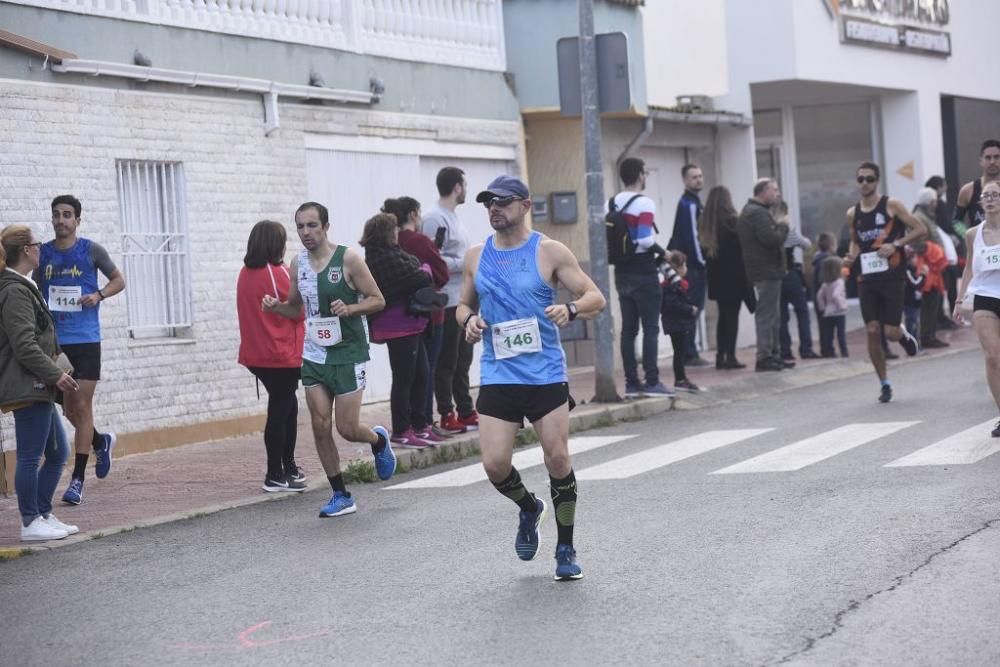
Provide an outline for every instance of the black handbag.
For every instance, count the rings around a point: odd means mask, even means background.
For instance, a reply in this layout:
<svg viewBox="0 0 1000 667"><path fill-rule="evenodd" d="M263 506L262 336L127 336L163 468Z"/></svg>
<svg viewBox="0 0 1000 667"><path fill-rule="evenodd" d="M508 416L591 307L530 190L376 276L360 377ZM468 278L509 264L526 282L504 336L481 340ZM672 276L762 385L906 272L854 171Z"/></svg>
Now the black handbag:
<svg viewBox="0 0 1000 667"><path fill-rule="evenodd" d="M425 287L417 290L411 295L407 310L409 314L419 316L428 316L433 313L443 310L447 303L447 295L439 292L430 287Z"/></svg>

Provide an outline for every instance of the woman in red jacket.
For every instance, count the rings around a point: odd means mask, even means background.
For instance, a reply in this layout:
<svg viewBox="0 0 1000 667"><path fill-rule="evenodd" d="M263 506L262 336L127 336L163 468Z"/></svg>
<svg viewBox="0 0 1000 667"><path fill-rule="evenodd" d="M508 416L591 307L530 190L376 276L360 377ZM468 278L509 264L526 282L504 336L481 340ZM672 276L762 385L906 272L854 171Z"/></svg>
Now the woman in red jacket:
<svg viewBox="0 0 1000 667"><path fill-rule="evenodd" d="M237 284L237 305L240 333L239 363L247 367L268 391L268 405L264 436L267 459L267 472L263 487L266 492L305 491L305 476L294 460L297 431L298 400L296 394L301 371L304 331L303 318L291 320L273 313L264 313L260 305L265 294L273 296L280 301L287 301L291 278L283 261L286 244L286 231L280 223L264 220L256 224L251 231L244 260Z"/></svg>

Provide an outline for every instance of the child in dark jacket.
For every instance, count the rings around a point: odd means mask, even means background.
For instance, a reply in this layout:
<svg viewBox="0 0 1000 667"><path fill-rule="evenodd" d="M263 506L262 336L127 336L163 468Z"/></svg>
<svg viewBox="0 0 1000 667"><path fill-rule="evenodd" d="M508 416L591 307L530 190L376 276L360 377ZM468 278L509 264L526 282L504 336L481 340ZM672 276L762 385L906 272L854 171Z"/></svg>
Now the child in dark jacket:
<svg viewBox="0 0 1000 667"><path fill-rule="evenodd" d="M698 316L699 310L688 297L688 283L685 278L687 273L686 256L683 252L675 250L667 253L667 264L663 267L664 281L662 287L661 306L660 310L663 330L670 337L674 354L673 356L674 384L676 390L696 392L700 389L687 378L684 365L690 322Z"/></svg>

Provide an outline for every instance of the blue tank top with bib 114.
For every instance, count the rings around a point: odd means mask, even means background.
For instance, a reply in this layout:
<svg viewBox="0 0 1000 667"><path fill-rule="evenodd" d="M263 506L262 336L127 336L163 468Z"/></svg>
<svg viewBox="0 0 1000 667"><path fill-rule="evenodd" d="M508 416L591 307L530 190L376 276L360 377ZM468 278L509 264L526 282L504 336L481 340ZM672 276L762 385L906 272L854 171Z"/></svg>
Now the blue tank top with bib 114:
<svg viewBox="0 0 1000 667"><path fill-rule="evenodd" d="M91 257L91 241L80 237L71 248L60 250L51 242L42 245L40 254L39 277L39 287L51 310L55 321L58 338L61 344L95 343L102 341L99 320L99 304L93 307L83 307L80 301L83 296L97 292L98 288L97 268Z"/></svg>
<svg viewBox="0 0 1000 667"><path fill-rule="evenodd" d="M542 234L533 232L521 246L509 249L496 248L493 235L487 239L481 255L475 281L480 304L480 316L488 324L483 336L481 364L481 383L485 385L506 384L541 385L567 382L566 363L558 329L545 315L545 309L554 303L557 291L542 278L538 270L538 255Z"/></svg>

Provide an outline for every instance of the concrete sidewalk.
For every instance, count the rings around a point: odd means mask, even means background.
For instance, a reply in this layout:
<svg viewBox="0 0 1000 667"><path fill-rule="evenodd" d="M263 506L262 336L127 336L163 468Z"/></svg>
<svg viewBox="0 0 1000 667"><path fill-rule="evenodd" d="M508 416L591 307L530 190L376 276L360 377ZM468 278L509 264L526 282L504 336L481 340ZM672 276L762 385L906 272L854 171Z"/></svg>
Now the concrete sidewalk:
<svg viewBox="0 0 1000 667"><path fill-rule="evenodd" d="M20 520L15 497L0 498L0 557L14 557L26 550L43 550L119 532L259 502L275 501L292 494L267 494L261 490L265 471L265 456L261 434L204 442L154 452L116 458L110 476L98 481L88 469L83 505L73 507L59 501L69 479L71 462L56 493L54 511L62 521L80 526L81 533L61 541L36 544L20 543ZM579 404L571 415L571 429L577 431L609 425L613 422L640 419L675 409L680 420L683 411L807 386L872 372L872 402L877 394L877 385L868 359L862 329L848 334L850 358L799 361L797 369L779 373L753 373L753 348L741 350L739 356L748 369L735 371L716 371L713 366L687 369L690 379L705 390L698 394L680 393L678 399L647 398L613 404L592 404L593 368L570 369L571 392ZM476 452L478 436L472 433L451 439L430 451L396 450L400 460L399 476L407 470L453 461ZM325 490L316 496L317 513L329 488L315 451L306 410L300 410L296 459L309 477L309 490ZM949 348L924 352L908 360L896 344L892 347L902 358L889 364L912 363L928 356L939 356L979 348L971 327L942 332L940 338L952 342ZM337 439L345 470L353 462L371 462L370 447ZM361 422L371 424L390 424L388 402L364 406ZM659 360L664 383L670 384L672 374L669 357ZM350 488L359 496L369 491L355 482Z"/></svg>

